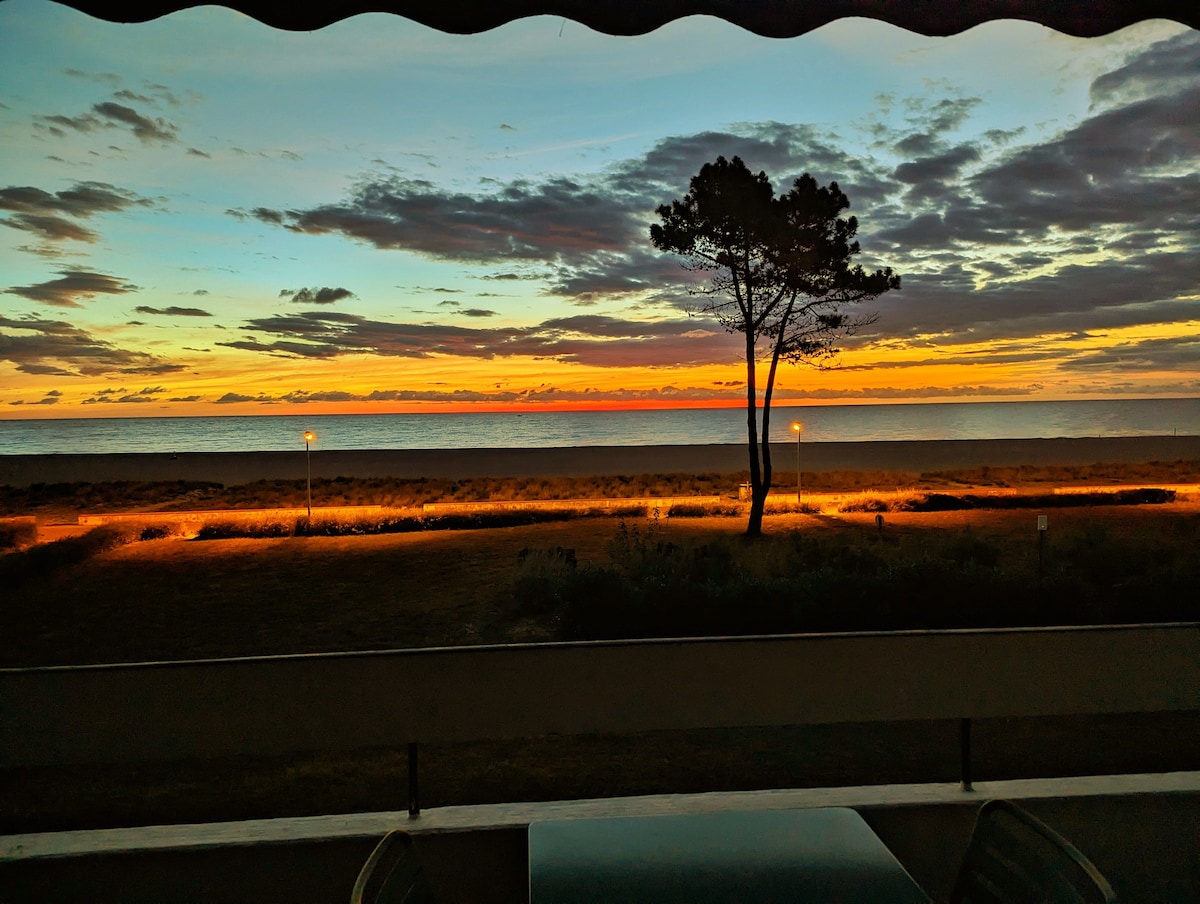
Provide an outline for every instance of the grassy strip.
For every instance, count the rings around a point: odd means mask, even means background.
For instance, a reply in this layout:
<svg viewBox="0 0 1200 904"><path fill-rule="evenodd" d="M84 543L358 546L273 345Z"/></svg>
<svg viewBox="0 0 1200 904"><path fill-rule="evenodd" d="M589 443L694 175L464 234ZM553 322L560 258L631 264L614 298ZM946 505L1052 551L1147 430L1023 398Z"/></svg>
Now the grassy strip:
<svg viewBox="0 0 1200 904"><path fill-rule="evenodd" d="M139 525L129 523L103 525L85 534L25 549L31 529L36 537L36 525L21 519L11 532L12 540L6 548L4 526L0 524L0 549L16 549L0 559L0 579L15 589L34 576L46 577L110 549L133 542L175 537L205 540L300 537L336 537L446 530L481 530L558 522L579 518L623 518L643 515L644 508L636 504L625 507L582 509L572 507L517 510L495 510L422 516L397 513L326 517L217 517L200 525L170 522L167 511L161 524ZM1147 488L1106 492L999 496L919 494L888 499L868 494L840 505L839 512L937 512L970 509L1062 508L1086 506L1164 504L1175 500L1175 491ZM745 505L731 504L675 504L665 512L666 517L711 517L742 514ZM593 592L623 592L604 574L587 574L586 587L606 587ZM775 502L770 507L773 512L816 512L812 506ZM763 622L754 617L748 624L794 623L797 619L778 616ZM763 596L764 588L747 587L741 594ZM594 628L582 629L582 636L594 636ZM722 608L727 601L714 599L711 604ZM655 524L660 515L656 508L651 516ZM802 630L794 627L763 630ZM620 532L628 531L622 519ZM532 567L532 558L524 566Z"/></svg>
<svg viewBox="0 0 1200 904"><path fill-rule="evenodd" d="M583 477L434 479L358 478L315 479L312 483L312 503L319 506L383 505L392 508L417 507L425 503L483 501L494 499L535 500L701 495L733 495L748 473L710 473L695 474L669 473ZM212 482L180 481L34 484L28 487L0 486L0 515L34 514L49 511L106 511L300 507L308 500L305 480L271 480L226 487ZM1078 467L987 468L921 473L874 471L803 472L803 484L810 492L850 492L893 487L946 490L961 486L1015 487L1049 483L1059 485L1087 483L1200 483L1200 461L1181 461L1138 464L1100 464ZM776 470L774 483L778 489L794 485L795 471Z"/></svg>

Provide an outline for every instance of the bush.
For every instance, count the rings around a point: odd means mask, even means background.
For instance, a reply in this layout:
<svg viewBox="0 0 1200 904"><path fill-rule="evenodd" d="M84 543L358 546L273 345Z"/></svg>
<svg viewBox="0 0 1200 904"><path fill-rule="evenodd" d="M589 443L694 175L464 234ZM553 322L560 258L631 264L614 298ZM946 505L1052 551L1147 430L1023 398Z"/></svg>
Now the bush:
<svg viewBox="0 0 1200 904"><path fill-rule="evenodd" d="M35 518L19 518L0 521L0 550L22 549L36 543L38 531L37 522Z"/></svg>
<svg viewBox="0 0 1200 904"><path fill-rule="evenodd" d="M552 616L562 604L564 590L570 586L578 565L574 550L557 546L550 550L524 549L519 553L512 591L518 606L518 612L523 615Z"/></svg>
<svg viewBox="0 0 1200 904"><path fill-rule="evenodd" d="M842 513L880 513L890 511L892 507L887 502L877 496L864 494L842 502L838 507L838 511Z"/></svg>
<svg viewBox="0 0 1200 904"><path fill-rule="evenodd" d="M582 563L560 550L523 551L511 589L523 613L544 619L544 625L562 640L918 629L938 629L1195 620L1200 614L1193 592L1200 580L1200 558L1187 553L1200 542L1200 519L1180 519L1167 527L1178 536L1169 544L1110 537L1100 528L1061 538L1050 550L1044 576L1039 580L1029 545L1006 546L970 530L923 533L915 543L878 544L865 536L851 539L795 533L759 539L727 538L705 543L679 544L667 540L653 517L644 525L621 523L608 545L609 563Z"/></svg>
<svg viewBox="0 0 1200 904"><path fill-rule="evenodd" d="M82 535L66 538L50 543L33 546L25 550L11 553L0 559L0 586L14 588L35 577L46 577L106 551L139 540L141 529L128 525L101 525Z"/></svg>
<svg viewBox="0 0 1200 904"><path fill-rule="evenodd" d="M296 524L282 520L274 519L256 520L218 520L204 523L198 530L195 539L200 540L213 540L247 538L274 538L292 536Z"/></svg>

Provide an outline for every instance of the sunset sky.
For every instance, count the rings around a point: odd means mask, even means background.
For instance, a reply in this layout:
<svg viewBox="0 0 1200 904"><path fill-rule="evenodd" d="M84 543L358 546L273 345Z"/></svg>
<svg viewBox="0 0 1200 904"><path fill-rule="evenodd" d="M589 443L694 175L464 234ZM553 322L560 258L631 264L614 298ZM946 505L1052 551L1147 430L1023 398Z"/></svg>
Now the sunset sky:
<svg viewBox="0 0 1200 904"><path fill-rule="evenodd" d="M1200 396L1200 33L1167 21L1149 21L1102 38L1074 39L1032 23L994 22L950 38L925 38L879 22L848 18L792 40L763 39L716 19L694 17L632 39L602 35L566 19L535 16L476 36L445 35L392 15L362 15L309 34L277 31L224 8L204 6L141 25L112 25L42 0L0 1L0 250L0 418L720 405L744 401L739 342L698 312L678 260L654 251L647 236L655 207L681 195L703 162L737 153L784 191L801 172L842 186L860 223L861 264L898 270L904 288L879 299L873 331L847 344L838 369L784 368L776 403Z"/></svg>

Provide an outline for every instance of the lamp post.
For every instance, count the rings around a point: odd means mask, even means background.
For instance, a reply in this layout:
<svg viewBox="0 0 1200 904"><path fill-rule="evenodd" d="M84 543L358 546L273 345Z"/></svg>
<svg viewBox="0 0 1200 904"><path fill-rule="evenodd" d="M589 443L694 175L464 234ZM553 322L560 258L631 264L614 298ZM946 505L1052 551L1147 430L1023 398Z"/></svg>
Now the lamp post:
<svg viewBox="0 0 1200 904"><path fill-rule="evenodd" d="M315 439L315 434L311 431L307 431L303 434L306 450L307 492L307 508L308 518L311 522L311 511L312 507L311 494L311 464L310 445Z"/></svg>
<svg viewBox="0 0 1200 904"><path fill-rule="evenodd" d="M791 429L795 432L797 445L796 444L797 478L797 505L801 505L801 435L803 428L803 424L798 421L791 423Z"/></svg>

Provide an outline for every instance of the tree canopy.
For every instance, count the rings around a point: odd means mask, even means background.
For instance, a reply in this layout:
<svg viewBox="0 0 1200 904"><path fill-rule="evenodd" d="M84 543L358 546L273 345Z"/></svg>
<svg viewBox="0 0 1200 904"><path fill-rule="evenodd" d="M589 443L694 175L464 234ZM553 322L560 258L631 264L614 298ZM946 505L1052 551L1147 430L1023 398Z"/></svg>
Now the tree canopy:
<svg viewBox="0 0 1200 904"><path fill-rule="evenodd" d="M854 314L849 308L900 286L900 278L890 267L869 272L850 261L859 251L856 217L841 218L850 201L834 181L824 188L808 173L796 179L788 192L777 196L765 172L752 173L737 155L728 161L722 156L702 167L684 197L656 209L661 222L650 225L650 238L656 248L682 256L685 269L709 274L708 285L695 291L705 299L703 310L713 315L729 332L743 334L747 378L746 393L751 495L749 534L758 535L772 475L769 440L769 416L779 360L821 365L838 354L837 342L876 320L875 314ZM760 393L758 368L760 360L768 367L761 391L762 428L760 438L757 421Z"/></svg>

